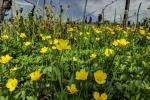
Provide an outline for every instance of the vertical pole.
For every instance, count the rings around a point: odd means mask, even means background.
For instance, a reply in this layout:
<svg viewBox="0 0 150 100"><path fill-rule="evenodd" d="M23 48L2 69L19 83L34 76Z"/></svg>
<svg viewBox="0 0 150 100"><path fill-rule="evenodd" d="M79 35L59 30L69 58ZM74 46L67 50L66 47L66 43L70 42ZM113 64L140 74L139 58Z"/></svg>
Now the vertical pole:
<svg viewBox="0 0 150 100"><path fill-rule="evenodd" d="M125 8L123 21L123 27L126 27L128 18L129 7L130 5L130 0L126 0Z"/></svg>
<svg viewBox="0 0 150 100"><path fill-rule="evenodd" d="M83 20L82 20L84 23L86 16L86 9L88 0L85 0L85 3L83 15Z"/></svg>
<svg viewBox="0 0 150 100"><path fill-rule="evenodd" d="M137 19L136 26L138 26L139 22L139 12L141 7L142 1L139 5L137 15Z"/></svg>
<svg viewBox="0 0 150 100"><path fill-rule="evenodd" d="M104 23L105 18L104 20L104 10L106 9L102 9L102 14L103 18L102 16L103 21L102 19L103 23Z"/></svg>
<svg viewBox="0 0 150 100"><path fill-rule="evenodd" d="M115 12L114 19L114 23L116 23L116 9L115 7Z"/></svg>

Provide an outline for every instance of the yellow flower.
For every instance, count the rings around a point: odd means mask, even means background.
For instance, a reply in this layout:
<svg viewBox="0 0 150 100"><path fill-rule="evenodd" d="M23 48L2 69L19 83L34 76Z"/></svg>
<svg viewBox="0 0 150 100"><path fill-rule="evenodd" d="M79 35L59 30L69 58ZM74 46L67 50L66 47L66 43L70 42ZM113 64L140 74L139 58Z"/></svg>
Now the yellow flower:
<svg viewBox="0 0 150 100"><path fill-rule="evenodd" d="M40 70L36 70L36 71L31 73L30 75L31 79L31 81L35 81L40 79L42 75L41 71Z"/></svg>
<svg viewBox="0 0 150 100"><path fill-rule="evenodd" d="M99 70L95 72L94 75L95 81L99 84L105 84L106 82L107 74L102 71L103 70Z"/></svg>
<svg viewBox="0 0 150 100"><path fill-rule="evenodd" d="M15 79L8 79L7 84L6 82L6 87L10 90L8 91L12 91L10 92L14 91L17 86L18 82L18 80L14 78Z"/></svg>
<svg viewBox="0 0 150 100"><path fill-rule="evenodd" d="M125 46L130 43L124 39L121 39L118 41L119 45L124 46Z"/></svg>
<svg viewBox="0 0 150 100"><path fill-rule="evenodd" d="M99 92L95 92L94 91L93 96L95 100L100 100L100 96Z"/></svg>
<svg viewBox="0 0 150 100"><path fill-rule="evenodd" d="M94 92L93 95L94 99L97 100L107 100L107 94L106 93L102 93L101 96L99 92Z"/></svg>
<svg viewBox="0 0 150 100"><path fill-rule="evenodd" d="M45 36L47 35L40 34L40 35L42 39L42 40L46 40L51 39L51 36L49 35Z"/></svg>
<svg viewBox="0 0 150 100"><path fill-rule="evenodd" d="M145 34L145 30L139 30L139 32L142 36L143 35Z"/></svg>
<svg viewBox="0 0 150 100"><path fill-rule="evenodd" d="M9 38L9 36L7 35L3 35L0 37L4 40L10 39Z"/></svg>
<svg viewBox="0 0 150 100"><path fill-rule="evenodd" d="M47 53L48 49L48 47L43 47L42 49L41 47L40 53L45 54L43 53Z"/></svg>
<svg viewBox="0 0 150 100"><path fill-rule="evenodd" d="M23 43L25 44L23 45L27 46L31 45L31 42L28 41Z"/></svg>
<svg viewBox="0 0 150 100"><path fill-rule="evenodd" d="M106 93L102 93L101 96L101 100L107 100L107 94Z"/></svg>
<svg viewBox="0 0 150 100"><path fill-rule="evenodd" d="M67 32L73 32L75 30L73 28L69 28L68 27Z"/></svg>
<svg viewBox="0 0 150 100"><path fill-rule="evenodd" d="M0 63L5 64L9 62L12 58L12 57L7 54L8 55L2 56L1 55L0 62Z"/></svg>
<svg viewBox="0 0 150 100"><path fill-rule="evenodd" d="M117 39L119 40L114 40L113 45L116 46L125 46L130 43L130 42L125 39Z"/></svg>
<svg viewBox="0 0 150 100"><path fill-rule="evenodd" d="M101 33L103 32L99 29L97 28L94 28L94 32L98 34Z"/></svg>
<svg viewBox="0 0 150 100"><path fill-rule="evenodd" d="M54 39L54 43L55 45L58 44L59 40L58 39Z"/></svg>
<svg viewBox="0 0 150 100"><path fill-rule="evenodd" d="M114 40L113 44L114 46L118 46L118 41L116 40Z"/></svg>
<svg viewBox="0 0 150 100"><path fill-rule="evenodd" d="M69 40L65 40L62 39L58 40L58 42L59 43L55 44L57 49L60 51L65 50L71 49L71 46L69 44Z"/></svg>
<svg viewBox="0 0 150 100"><path fill-rule="evenodd" d="M67 86L67 90L70 94L74 94L78 92L78 91L75 84L71 84L70 86Z"/></svg>
<svg viewBox="0 0 150 100"><path fill-rule="evenodd" d="M81 70L76 72L76 80L87 80L88 72L87 73L85 69L81 69Z"/></svg>
<svg viewBox="0 0 150 100"><path fill-rule="evenodd" d="M94 53L90 55L90 58L95 59L97 55L98 54Z"/></svg>
<svg viewBox="0 0 150 100"><path fill-rule="evenodd" d="M105 51L105 53L104 54L108 57L113 54L114 51L111 49L106 48Z"/></svg>
<svg viewBox="0 0 150 100"><path fill-rule="evenodd" d="M113 31L109 32L113 35L116 33Z"/></svg>
<svg viewBox="0 0 150 100"><path fill-rule="evenodd" d="M52 38L50 37L52 36L48 35L46 36L45 36L47 40L50 39Z"/></svg>
<svg viewBox="0 0 150 100"><path fill-rule="evenodd" d="M11 71L15 71L19 68L16 67L14 67L9 70Z"/></svg>
<svg viewBox="0 0 150 100"><path fill-rule="evenodd" d="M26 34L24 33L20 33L20 36L18 37L25 38L26 38Z"/></svg>

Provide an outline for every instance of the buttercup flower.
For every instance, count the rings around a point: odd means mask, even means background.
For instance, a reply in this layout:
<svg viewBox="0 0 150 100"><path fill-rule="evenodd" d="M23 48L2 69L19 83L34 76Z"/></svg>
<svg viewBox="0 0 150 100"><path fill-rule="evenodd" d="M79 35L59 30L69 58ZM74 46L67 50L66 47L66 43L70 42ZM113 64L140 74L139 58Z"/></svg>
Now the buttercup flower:
<svg viewBox="0 0 150 100"><path fill-rule="evenodd" d="M75 84L71 84L70 86L67 86L67 90L70 94L74 94L78 92L78 91Z"/></svg>
<svg viewBox="0 0 150 100"><path fill-rule="evenodd" d="M65 40L61 39L57 41L59 42L55 44L57 49L60 51L65 50L71 49L71 46L69 44L69 40Z"/></svg>
<svg viewBox="0 0 150 100"><path fill-rule="evenodd" d="M99 92L94 92L93 95L94 99L97 100L107 100L107 94L105 93L100 94Z"/></svg>
<svg viewBox="0 0 150 100"><path fill-rule="evenodd" d="M46 40L51 39L51 36L50 35L46 35L40 34L40 38L41 36L42 40Z"/></svg>
<svg viewBox="0 0 150 100"><path fill-rule="evenodd" d="M11 71L15 71L19 68L16 67L14 67L9 70Z"/></svg>
<svg viewBox="0 0 150 100"><path fill-rule="evenodd" d="M124 39L121 39L118 41L119 45L124 46L125 46L130 43L128 41Z"/></svg>
<svg viewBox="0 0 150 100"><path fill-rule="evenodd" d="M130 43L130 42L125 39L117 39L119 40L115 40L113 43L114 46L125 46Z"/></svg>
<svg viewBox="0 0 150 100"><path fill-rule="evenodd" d="M145 30L139 30L139 32L142 36L143 35L145 34Z"/></svg>
<svg viewBox="0 0 150 100"><path fill-rule="evenodd" d="M90 58L95 59L97 55L98 54L94 53L90 55Z"/></svg>
<svg viewBox="0 0 150 100"><path fill-rule="evenodd" d="M41 47L40 53L45 54L43 53L47 53L48 49L48 47L43 47L42 49Z"/></svg>
<svg viewBox="0 0 150 100"><path fill-rule="evenodd" d="M9 90L10 92L14 91L17 86L18 82L18 80L14 78L15 79L9 79L6 84L6 86Z"/></svg>
<svg viewBox="0 0 150 100"><path fill-rule="evenodd" d="M24 38L26 38L26 34L24 33L20 33L19 37Z"/></svg>
<svg viewBox="0 0 150 100"><path fill-rule="evenodd" d="M27 46L31 45L31 42L28 41L23 43L25 44L23 45Z"/></svg>
<svg viewBox="0 0 150 100"><path fill-rule="evenodd" d="M76 72L76 80L87 80L88 72L87 73L85 69L81 69L81 70Z"/></svg>
<svg viewBox="0 0 150 100"><path fill-rule="evenodd" d="M105 51L105 53L104 54L108 57L113 54L114 51L111 49L106 48Z"/></svg>
<svg viewBox="0 0 150 100"><path fill-rule="evenodd" d="M73 32L75 30L73 28L69 28L68 27L67 32Z"/></svg>
<svg viewBox="0 0 150 100"><path fill-rule="evenodd" d="M0 37L4 40L10 39L9 38L9 36L7 35L3 35Z"/></svg>
<svg viewBox="0 0 150 100"><path fill-rule="evenodd" d="M113 43L114 46L118 46L118 41L116 39Z"/></svg>
<svg viewBox="0 0 150 100"><path fill-rule="evenodd" d="M31 79L31 81L36 81L40 79L42 75L41 71L40 70L36 70L36 71L31 73L30 75Z"/></svg>
<svg viewBox="0 0 150 100"><path fill-rule="evenodd" d="M2 56L1 55L0 62L0 63L5 64L9 62L12 58L12 57L7 54L8 55Z"/></svg>
<svg viewBox="0 0 150 100"><path fill-rule="evenodd" d="M105 84L106 82L107 74L102 71L103 70L99 70L95 72L94 71L94 75L95 81L99 84Z"/></svg>
<svg viewBox="0 0 150 100"><path fill-rule="evenodd" d="M109 32L113 35L116 33L113 31Z"/></svg>
<svg viewBox="0 0 150 100"><path fill-rule="evenodd" d="M59 40L58 39L54 39L54 43L52 44L56 44L54 45L58 44Z"/></svg>
<svg viewBox="0 0 150 100"><path fill-rule="evenodd" d="M100 29L96 28L94 28L94 32L98 34L102 32Z"/></svg>

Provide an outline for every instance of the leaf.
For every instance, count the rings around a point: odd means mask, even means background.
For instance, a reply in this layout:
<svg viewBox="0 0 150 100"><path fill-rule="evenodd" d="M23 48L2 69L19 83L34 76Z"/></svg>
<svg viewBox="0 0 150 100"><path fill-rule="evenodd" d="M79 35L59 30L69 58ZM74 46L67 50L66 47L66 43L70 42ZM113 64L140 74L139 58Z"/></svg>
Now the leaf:
<svg viewBox="0 0 150 100"><path fill-rule="evenodd" d="M22 100L25 100L26 93L27 92L23 91L22 90L21 95Z"/></svg>
<svg viewBox="0 0 150 100"><path fill-rule="evenodd" d="M15 95L15 99L18 99L21 94L21 92L20 92Z"/></svg>
<svg viewBox="0 0 150 100"><path fill-rule="evenodd" d="M136 96L136 100L140 100L140 95L142 94L137 94Z"/></svg>
<svg viewBox="0 0 150 100"><path fill-rule="evenodd" d="M45 68L44 67L43 72L45 74L50 74L52 71L52 67L50 66Z"/></svg>
<svg viewBox="0 0 150 100"><path fill-rule="evenodd" d="M27 96L27 100L38 100L33 96Z"/></svg>
<svg viewBox="0 0 150 100"><path fill-rule="evenodd" d="M8 95L7 97L1 96L0 95L0 100L8 100Z"/></svg>
<svg viewBox="0 0 150 100"><path fill-rule="evenodd" d="M122 85L119 83L117 83L115 84L118 90L122 92L123 92L122 89L123 91Z"/></svg>

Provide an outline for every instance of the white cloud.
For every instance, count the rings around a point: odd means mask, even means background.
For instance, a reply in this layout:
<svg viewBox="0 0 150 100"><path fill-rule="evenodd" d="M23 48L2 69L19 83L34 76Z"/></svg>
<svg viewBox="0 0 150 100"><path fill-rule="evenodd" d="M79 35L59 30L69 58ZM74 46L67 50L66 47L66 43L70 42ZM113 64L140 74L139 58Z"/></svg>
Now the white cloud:
<svg viewBox="0 0 150 100"><path fill-rule="evenodd" d="M140 11L140 14L143 14L141 15L140 16L140 20L141 19L145 17L150 16L150 14L149 16L150 10L147 10L147 8L148 8L150 4L150 0L131 0L130 5L130 9L129 16L133 16L136 11L137 13L138 7L141 1L143 1L142 4ZM118 0L118 1L114 3L108 7L106 8L105 13L105 19L108 20L109 20L113 21L114 17L115 9L116 7L117 15L119 18L121 14L122 17L124 13L125 1L126 0ZM114 0L88 0L87 10L87 14L88 13L92 12L96 10L95 14L94 12L93 15L96 16L101 13L102 7L103 9L105 5L110 3ZM84 0L79 4L83 9L84 2L82 2L86 0ZM130 17L130 19L128 20L135 21L135 17ZM118 20L119 22L119 19Z"/></svg>
<svg viewBox="0 0 150 100"><path fill-rule="evenodd" d="M26 6L34 6L32 4L25 2L17 0L14 2L19 5Z"/></svg>

